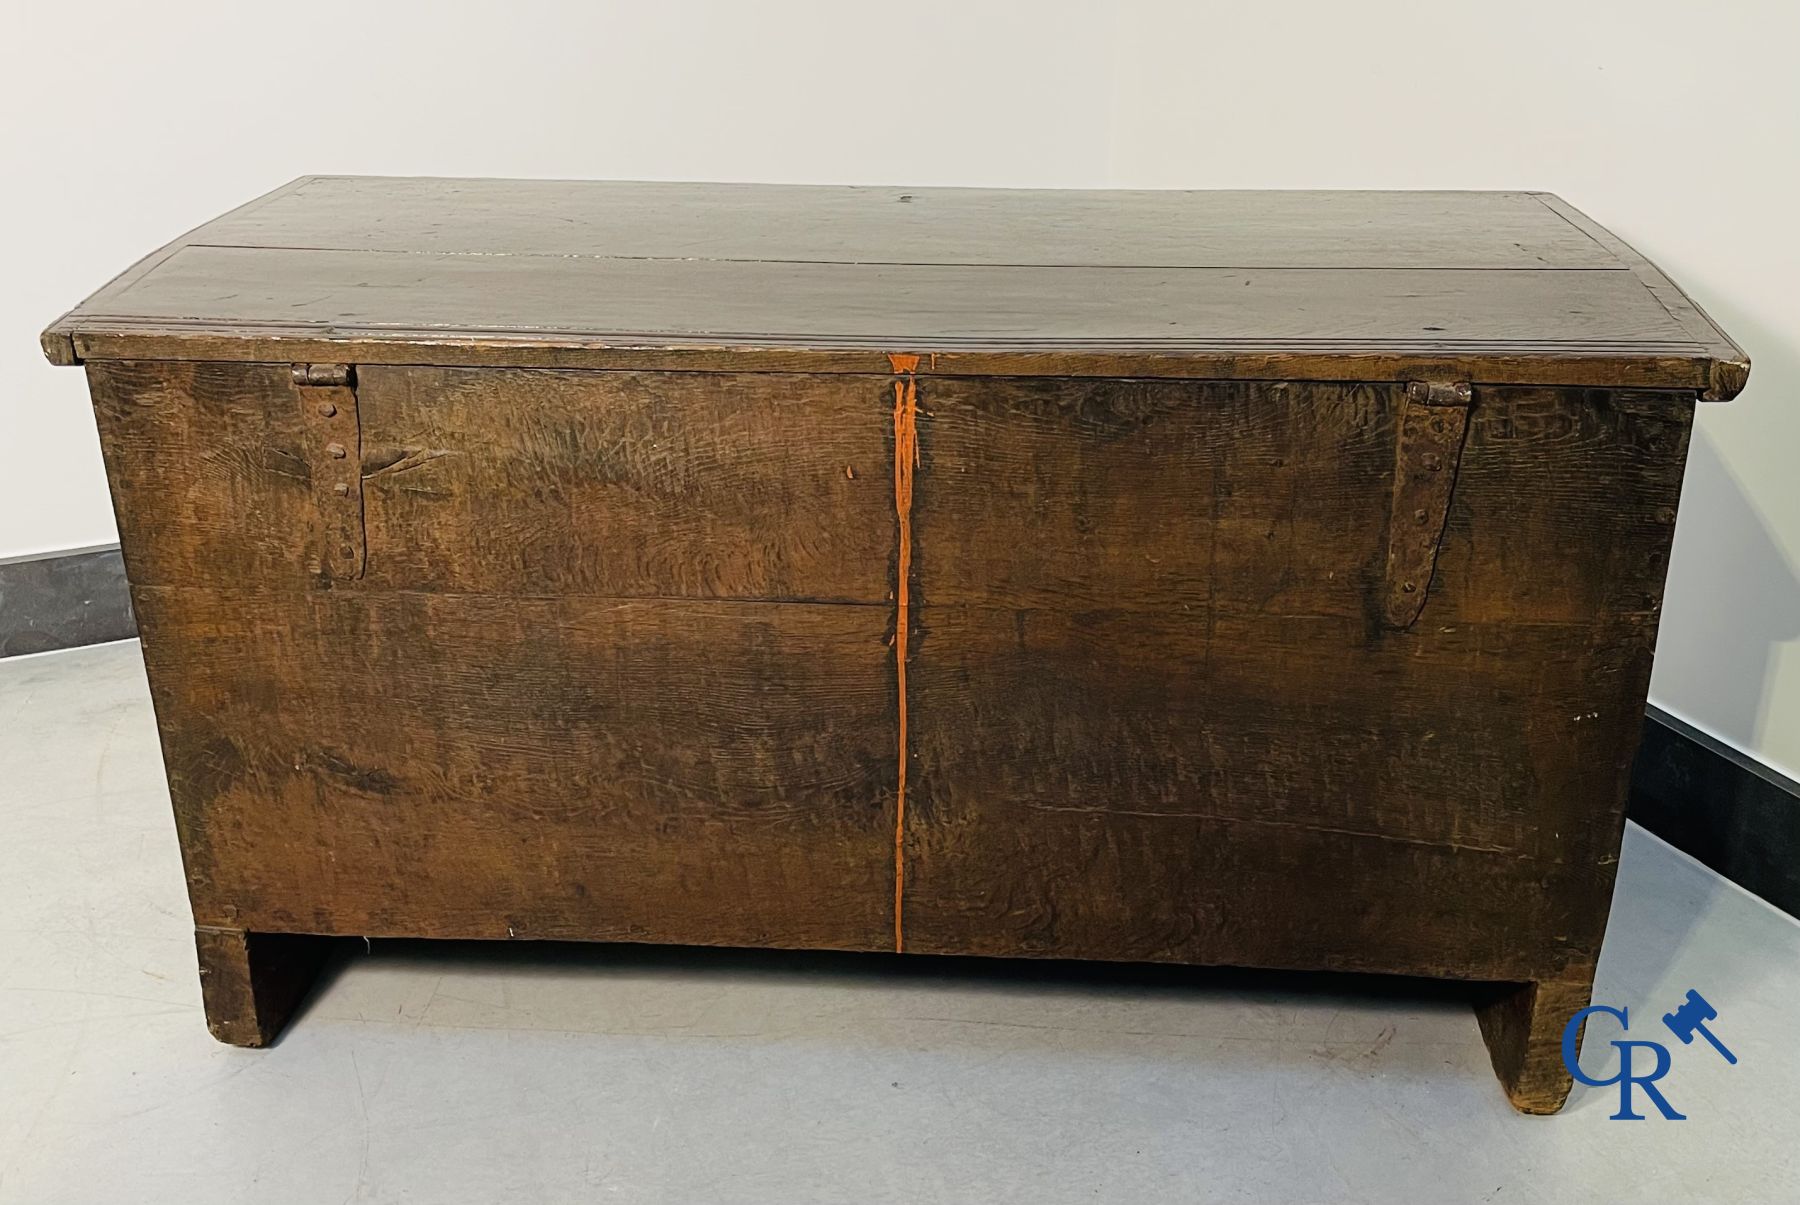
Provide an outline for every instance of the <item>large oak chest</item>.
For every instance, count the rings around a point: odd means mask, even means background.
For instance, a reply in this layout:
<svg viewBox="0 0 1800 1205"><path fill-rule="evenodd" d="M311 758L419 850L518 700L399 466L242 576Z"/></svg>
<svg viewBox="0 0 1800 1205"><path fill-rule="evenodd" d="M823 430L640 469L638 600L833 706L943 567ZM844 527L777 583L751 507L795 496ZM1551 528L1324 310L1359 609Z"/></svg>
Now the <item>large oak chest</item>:
<svg viewBox="0 0 1800 1205"><path fill-rule="evenodd" d="M51 359L86 364L141 630L193 905L208 1020L223 1041L268 1042L306 985L323 935L602 940L1156 961L1405 973L1490 983L1478 1012L1501 1078L1519 1108L1553 1111L1570 1085L1558 1053L1563 1024L1586 1002L1605 925L1694 403L1735 394L1749 367L1740 351L1653 266L1558 198L1532 193L1033 192L309 177L218 219L140 263L45 333Z"/></svg>

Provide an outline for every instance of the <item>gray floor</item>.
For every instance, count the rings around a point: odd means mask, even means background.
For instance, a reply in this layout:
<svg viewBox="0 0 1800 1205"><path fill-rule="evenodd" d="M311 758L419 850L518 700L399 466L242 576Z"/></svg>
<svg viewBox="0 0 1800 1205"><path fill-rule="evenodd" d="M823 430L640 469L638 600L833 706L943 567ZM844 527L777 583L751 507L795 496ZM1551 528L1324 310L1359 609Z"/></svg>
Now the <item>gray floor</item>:
<svg viewBox="0 0 1800 1205"><path fill-rule="evenodd" d="M1720 1009L1713 1028L1742 1059L1732 1068L1704 1047L1674 1047L1675 1068L1661 1085L1689 1121L1612 1122L1616 1090L1582 1088L1559 1118L1519 1118L1502 1101L1466 1005L1451 992L1373 981L593 947L387 945L353 953L277 1049L253 1053L215 1045L202 1026L186 902L138 649L130 643L0 662L0 1202L492 1201L755 1202L1352 1201L1800 1201L1800 926L1640 832L1629 832L1597 998L1632 1010L1634 1037L1667 1037L1656 1019L1696 987ZM1610 1048L1592 1049L1590 1071L1617 1065Z"/></svg>

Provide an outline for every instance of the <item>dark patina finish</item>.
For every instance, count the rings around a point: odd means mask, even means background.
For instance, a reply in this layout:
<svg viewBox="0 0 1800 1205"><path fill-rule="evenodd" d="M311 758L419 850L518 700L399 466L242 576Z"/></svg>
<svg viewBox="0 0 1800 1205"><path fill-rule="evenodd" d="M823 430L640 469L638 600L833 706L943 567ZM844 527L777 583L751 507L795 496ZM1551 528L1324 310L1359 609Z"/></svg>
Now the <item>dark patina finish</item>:
<svg viewBox="0 0 1800 1205"><path fill-rule="evenodd" d="M1587 1002L1606 920L1694 403L1738 391L1749 368L1741 352L1650 263L1556 197L1530 193L1129 193L308 178L220 218L143 261L44 333L51 359L87 365L164 747L214 1033L240 1045L270 1041L305 988L321 935L579 939L1133 960L1400 973L1484 982L1481 1027L1514 1104L1553 1112L1571 1083L1558 1054L1562 1026Z"/></svg>

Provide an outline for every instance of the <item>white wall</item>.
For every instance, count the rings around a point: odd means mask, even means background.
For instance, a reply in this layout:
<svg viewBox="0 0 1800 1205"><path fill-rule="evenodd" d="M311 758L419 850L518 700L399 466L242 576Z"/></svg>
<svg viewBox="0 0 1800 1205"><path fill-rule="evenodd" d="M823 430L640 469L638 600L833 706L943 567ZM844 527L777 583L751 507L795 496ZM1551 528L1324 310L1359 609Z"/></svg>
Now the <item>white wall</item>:
<svg viewBox="0 0 1800 1205"><path fill-rule="evenodd" d="M1067 186L1543 188L1562 194L1656 259L1748 348L1756 367L1740 401L1702 411L1682 508L1653 699L1792 774L1800 764L1800 490L1788 461L1800 437L1800 102L1800 7L1786 0L1540 2L1094 3L601 3L205 3L46 5L9 0L2 28L13 49L0 79L0 156L11 185L0 192L0 226L11 235L0 319L0 556L111 541L112 521L80 373L42 363L35 332L131 260L217 212L303 172Z"/></svg>

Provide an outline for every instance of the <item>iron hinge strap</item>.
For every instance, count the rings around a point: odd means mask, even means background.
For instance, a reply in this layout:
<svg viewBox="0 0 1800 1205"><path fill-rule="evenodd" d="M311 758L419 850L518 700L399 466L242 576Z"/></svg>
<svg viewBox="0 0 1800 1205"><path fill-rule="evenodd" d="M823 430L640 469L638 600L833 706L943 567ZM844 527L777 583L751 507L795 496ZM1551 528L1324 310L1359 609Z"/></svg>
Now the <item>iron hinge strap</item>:
<svg viewBox="0 0 1800 1205"><path fill-rule="evenodd" d="M362 577L366 560L361 437L354 365L338 363L293 364L291 378L297 394L315 505L315 523L309 539L309 567L319 576L330 579L354 579Z"/></svg>
<svg viewBox="0 0 1800 1205"><path fill-rule="evenodd" d="M1472 386L1467 382L1413 382L1408 383L1400 407L1385 570L1384 619L1388 627L1405 630L1417 620L1427 599L1449 512L1473 398Z"/></svg>

